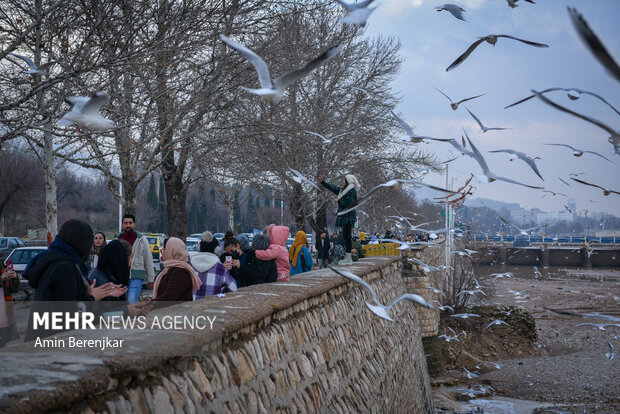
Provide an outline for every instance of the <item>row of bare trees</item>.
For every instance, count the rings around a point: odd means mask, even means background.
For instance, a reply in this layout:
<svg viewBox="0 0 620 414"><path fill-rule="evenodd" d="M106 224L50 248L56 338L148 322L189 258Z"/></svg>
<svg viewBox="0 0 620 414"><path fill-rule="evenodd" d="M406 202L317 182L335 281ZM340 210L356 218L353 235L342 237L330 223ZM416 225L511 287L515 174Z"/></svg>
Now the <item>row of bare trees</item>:
<svg viewBox="0 0 620 414"><path fill-rule="evenodd" d="M392 177L415 177L414 165L432 165L433 157L394 138L398 130L389 112L399 102L389 84L400 68L399 42L392 38L368 38L362 30L339 24L341 10L326 0L218 0L154 1L36 0L32 2L0 0L0 145L13 139L23 141L38 155L43 166L46 198L46 226L53 236L57 228L56 172L60 161L95 170L108 181L108 187L128 212L135 212L139 184L154 173L163 175L170 234L183 237L186 232L186 206L189 187L198 180L206 180L229 209L229 227L234 228L234 204L243 188L251 187L264 195L277 194L290 209L297 227L325 228L333 197L294 180L288 168L294 168L313 180L320 174L339 184L344 173L355 173L366 189ZM218 40L223 33L249 46L265 59L274 78L337 44L343 45L341 55L289 88L285 98L276 106L263 105L258 98L240 90L239 86L255 87L257 74L247 61ZM70 128L59 128L54 124L67 108L62 99L72 95L86 96L103 89L111 98L103 108L104 115L116 121L118 129L81 134ZM55 61L47 74L27 75L20 70L25 64L8 52L29 56L37 65ZM348 133L328 144L303 131L308 130L329 136Z"/></svg>

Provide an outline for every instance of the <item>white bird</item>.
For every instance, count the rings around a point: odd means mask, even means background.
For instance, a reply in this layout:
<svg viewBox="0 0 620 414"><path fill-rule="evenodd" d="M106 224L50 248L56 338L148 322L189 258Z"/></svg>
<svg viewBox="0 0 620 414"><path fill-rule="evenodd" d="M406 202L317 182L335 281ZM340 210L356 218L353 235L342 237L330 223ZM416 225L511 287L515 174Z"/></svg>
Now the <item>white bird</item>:
<svg viewBox="0 0 620 414"><path fill-rule="evenodd" d="M468 258L473 259L469 253L462 251L454 250L450 252L452 253L450 254L456 254L462 257L465 256L470 257Z"/></svg>
<svg viewBox="0 0 620 414"><path fill-rule="evenodd" d="M544 307L544 309L554 313L562 315L579 317L584 318L595 318L614 321L615 322L620 322L620 316L609 315L597 313L580 313L558 310L556 310L549 308Z"/></svg>
<svg viewBox="0 0 620 414"><path fill-rule="evenodd" d="M456 295L457 297L464 294L473 295L477 294L475 293L480 293L486 296L486 294L480 289L476 289L474 290L464 290L460 292Z"/></svg>
<svg viewBox="0 0 620 414"><path fill-rule="evenodd" d="M533 93L541 100L547 104L557 109L565 112L589 122L595 125L609 133L611 135L607 140L613 145L615 153L620 155L620 131L616 131L600 121L594 118L584 115L580 114L562 106L550 100L541 94L536 91L532 90Z"/></svg>
<svg viewBox="0 0 620 414"><path fill-rule="evenodd" d="M492 127L487 127L483 125L479 118L472 113L467 107L466 109L469 113L471 115L481 128L479 132L481 133L485 133L490 130L507 130L512 128Z"/></svg>
<svg viewBox="0 0 620 414"><path fill-rule="evenodd" d="M610 195L612 193L620 195L620 192L614 190L610 190L601 186L594 184L575 178L571 177L572 180L582 184L598 188L602 190L603 190L603 195L606 196Z"/></svg>
<svg viewBox="0 0 620 414"><path fill-rule="evenodd" d="M427 273L431 271L439 271L440 269L431 265L426 264L420 260L415 258L411 258L408 260L410 260L421 265L424 272Z"/></svg>
<svg viewBox="0 0 620 414"><path fill-rule="evenodd" d="M465 319L473 317L480 317L480 315L476 314L467 313L464 313L460 314L456 314L450 315L451 317L462 318L460 319Z"/></svg>
<svg viewBox="0 0 620 414"><path fill-rule="evenodd" d="M474 154L456 141L455 139L451 139L448 141L446 141L456 149L456 153L454 150L450 150L450 152L453 156L458 157L462 155L467 155L473 158L474 158Z"/></svg>
<svg viewBox="0 0 620 414"><path fill-rule="evenodd" d="M520 235L526 236L529 235L529 232L534 230L538 228L540 226L531 227L533 228L522 229L519 227L508 221L502 217L498 215L501 221L513 227L519 231Z"/></svg>
<svg viewBox="0 0 620 414"><path fill-rule="evenodd" d="M600 100L608 106L615 112L620 116L620 111L617 109L601 96L595 93L588 91L576 88L568 88L554 87L545 89L539 92L540 94L544 94L549 92L561 90L566 92L569 99L574 101L579 99L580 95L584 94L592 96ZM533 94L529 96L511 104L503 108L506 109L512 107L527 101L537 96Z"/></svg>
<svg viewBox="0 0 620 414"><path fill-rule="evenodd" d="M283 96L286 89L292 84L302 78L329 61L337 55L341 49L340 45L331 48L316 58L307 63L303 67L285 73L276 79L272 83L268 67L262 58L245 46L221 34L220 39L227 45L235 50L253 64L259 77L260 89L241 88L251 93L258 95L265 101L275 104L279 103Z"/></svg>
<svg viewBox="0 0 620 414"><path fill-rule="evenodd" d="M615 356L614 348L610 341L606 341L608 342L609 350L610 351L606 353L605 356L611 361Z"/></svg>
<svg viewBox="0 0 620 414"><path fill-rule="evenodd" d="M495 282L498 278L509 277L513 277L514 275L514 273L510 272L505 272L503 273L494 273L489 276L490 277L494 277L493 281Z"/></svg>
<svg viewBox="0 0 620 414"><path fill-rule="evenodd" d="M542 277L542 275L538 268L535 265L534 268L534 273L535 277Z"/></svg>
<svg viewBox="0 0 620 414"><path fill-rule="evenodd" d="M425 289L430 290L434 293L444 295L442 296L446 297L445 293L442 291L434 287L428 286L429 287L425 287Z"/></svg>
<svg viewBox="0 0 620 414"><path fill-rule="evenodd" d="M308 179L299 172L296 170L289 167L289 169L296 177L293 178L294 181L300 184L304 182L308 183L316 189L320 191L320 188L313 182Z"/></svg>
<svg viewBox="0 0 620 414"><path fill-rule="evenodd" d="M607 50L596 34L591 30L587 22L577 10L576 8L567 7L571 20L578 34L593 54L606 69L616 80L620 81L620 66L614 59Z"/></svg>
<svg viewBox="0 0 620 414"><path fill-rule="evenodd" d="M474 288L476 289L480 289L484 287L484 286L481 285L478 280L474 277L475 284Z"/></svg>
<svg viewBox="0 0 620 414"><path fill-rule="evenodd" d="M442 304L438 301L435 300L431 302L434 303L436 303L438 308L439 309L443 311L444 310L448 310L452 312L454 312L454 310L451 306L447 305L440 305Z"/></svg>
<svg viewBox="0 0 620 414"><path fill-rule="evenodd" d="M341 215L345 214L368 201L375 192L383 188L394 188L399 187L403 184L413 184L419 186L424 186L432 189L438 191L455 194L454 191L435 186L414 180L399 179L395 179L379 185L373 188L363 195L359 196L357 200L346 209L341 211L336 214Z"/></svg>
<svg viewBox="0 0 620 414"><path fill-rule="evenodd" d="M20 55L15 53L9 52L8 54L23 60L27 64L30 69L24 71L24 73L31 74L47 75L49 67L56 63L56 61L51 61L39 66L36 65L32 60L25 56Z"/></svg>
<svg viewBox="0 0 620 414"><path fill-rule="evenodd" d="M541 192L549 193L553 195L553 196L557 196L559 195L561 196L568 197L568 195L558 192L555 192L551 190L549 190L543 189L545 190L541 190ZM542 197L540 198L544 198L546 195L546 194Z"/></svg>
<svg viewBox="0 0 620 414"><path fill-rule="evenodd" d="M340 19L340 23L361 26L365 25L370 15L375 11L376 7L372 8L368 7L374 0L366 0L359 3L347 3L341 0L336 0L339 4L343 6L347 11L344 17Z"/></svg>
<svg viewBox="0 0 620 414"><path fill-rule="evenodd" d="M548 45L534 42L514 37L509 35L500 34L498 35L492 34L487 36L478 38L478 40L473 43L469 47L466 51L455 60L445 71L449 71L455 68L460 65L463 61L467 59L472 52L482 43L485 41L494 46L497 42L498 38L502 37L512 39L535 47L544 48L548 47Z"/></svg>
<svg viewBox="0 0 620 414"><path fill-rule="evenodd" d="M421 296L413 293L406 293L397 298L389 305L385 306L381 303L372 287L366 282L358 276L350 272L331 266L330 267L332 270L341 276L346 278L359 284L366 288L370 293L376 305L372 305L365 301L366 306L376 315L389 321L394 321L390 316L390 309L402 300L408 300L418 304L429 309L434 309L433 305Z"/></svg>
<svg viewBox="0 0 620 414"><path fill-rule="evenodd" d="M620 324L608 323L594 324L596 323L581 323L574 326L592 326L597 328L602 331L606 331L606 328L610 326L615 327L620 327Z"/></svg>
<svg viewBox="0 0 620 414"><path fill-rule="evenodd" d="M564 184L570 187L570 184L560 177L557 178Z"/></svg>
<svg viewBox="0 0 620 414"><path fill-rule="evenodd" d="M511 289L507 289L507 292L512 294L516 296L522 296L523 293L528 291L531 289L527 289L520 291L516 291Z"/></svg>
<svg viewBox="0 0 620 414"><path fill-rule="evenodd" d="M544 181L544 180L535 162L536 159L541 159L538 157L531 158L524 153L510 149L501 149L499 150L488 151L494 153L506 153L514 155L519 159L523 160L527 164L528 164L535 173Z"/></svg>
<svg viewBox="0 0 620 414"><path fill-rule="evenodd" d="M413 128L406 123L403 119L398 116L392 111L390 111L408 137L410 138L411 142L418 143L422 142L426 139L436 141L448 142L450 139L435 138L431 137L418 135L413 132Z"/></svg>
<svg viewBox="0 0 620 414"><path fill-rule="evenodd" d="M467 378L469 379L476 378L480 377L480 374L475 372L471 372L464 367L461 367L465 370Z"/></svg>
<svg viewBox="0 0 620 414"><path fill-rule="evenodd" d="M480 176L475 177L482 182L486 182L489 183L494 181L499 180L535 189L542 189L542 187L535 186L524 184L514 180L499 176L490 171L487 164L482 155L469 138L466 133L466 137L474 154L474 157L480 166L484 174Z"/></svg>
<svg viewBox="0 0 620 414"><path fill-rule="evenodd" d="M454 103L450 97L440 90L438 88L434 87L434 88L449 100L451 108L454 110L458 110L458 105L462 103L479 97L484 96L484 94L479 95L463 99L455 103Z"/></svg>
<svg viewBox="0 0 620 414"><path fill-rule="evenodd" d="M576 157L581 157L584 153L588 153L596 155L610 162L613 162L599 153L592 151L578 149L567 144L545 143L541 144L543 145L552 146L557 146L564 147L568 148L572 150L572 154Z"/></svg>
<svg viewBox="0 0 620 414"><path fill-rule="evenodd" d="M452 14L455 18L460 19L458 20L466 21L466 20L463 15L463 14L466 10L454 4L444 4L442 5L434 8L439 12L445 10Z"/></svg>
<svg viewBox="0 0 620 414"><path fill-rule="evenodd" d="M448 327L448 329L452 332L453 336L449 336L445 334L440 335L436 338L441 338L445 339L446 342L451 342L449 341L456 340L457 342L461 342L460 341L458 338L459 336L467 334L463 330L461 333L457 334L456 333L452 328Z"/></svg>
<svg viewBox="0 0 620 414"><path fill-rule="evenodd" d="M314 132L307 130L302 130L305 132L309 134L314 135L321 138L324 142L324 143L329 144L334 140L337 138L353 133L351 132L352 131L343 133L336 135L329 139L324 136L324 135Z"/></svg>
<svg viewBox="0 0 620 414"><path fill-rule="evenodd" d="M71 110L65 113L57 122L57 126L68 126L74 124L81 128L89 130L102 130L116 128L116 123L109 119L103 117L99 112L101 107L109 100L109 96L103 92L96 92L92 97L72 96L65 99L66 102L72 105Z"/></svg>
<svg viewBox="0 0 620 414"><path fill-rule="evenodd" d="M491 326L498 325L505 325L510 326L509 324L504 321L497 319L487 325L483 330L485 330L491 327Z"/></svg>

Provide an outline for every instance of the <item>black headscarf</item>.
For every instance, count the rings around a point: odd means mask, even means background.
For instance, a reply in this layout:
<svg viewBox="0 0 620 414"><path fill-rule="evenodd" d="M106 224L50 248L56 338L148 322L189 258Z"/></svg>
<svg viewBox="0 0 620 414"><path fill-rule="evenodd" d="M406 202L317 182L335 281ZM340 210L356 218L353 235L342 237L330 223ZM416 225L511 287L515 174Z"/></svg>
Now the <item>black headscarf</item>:
<svg viewBox="0 0 620 414"><path fill-rule="evenodd" d="M129 282L130 269L125 249L119 240L113 240L102 248L99 254L99 258L97 264L97 268L102 271L107 275L115 279L117 284L127 286Z"/></svg>

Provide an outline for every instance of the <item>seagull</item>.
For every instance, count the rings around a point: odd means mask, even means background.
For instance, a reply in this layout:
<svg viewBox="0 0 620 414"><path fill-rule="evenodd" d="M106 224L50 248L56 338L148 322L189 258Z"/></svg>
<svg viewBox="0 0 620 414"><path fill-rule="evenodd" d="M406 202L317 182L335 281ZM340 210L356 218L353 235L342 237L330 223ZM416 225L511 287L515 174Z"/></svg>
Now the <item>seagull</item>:
<svg viewBox="0 0 620 414"><path fill-rule="evenodd" d="M383 188L395 188L400 186L403 184L412 184L420 186L424 186L432 189L438 191L455 194L454 191L428 184L414 180L400 179L395 179L379 185L375 187L370 190L365 194L361 196L348 208L337 213L337 215L341 215L345 214L368 201L373 193Z"/></svg>
<svg viewBox="0 0 620 414"><path fill-rule="evenodd" d="M454 314L449 316L459 318L463 319L466 319L472 317L480 317L480 315L468 313L463 313L461 314Z"/></svg>
<svg viewBox="0 0 620 414"><path fill-rule="evenodd" d="M467 155L475 159L474 154L474 153L466 149L464 145L459 144L455 139L451 139L447 141L445 142L447 142L455 148L457 152L456 153L451 150L450 150L453 155L457 157L459 157L462 155ZM464 142L464 138L462 136L463 140L463 144Z"/></svg>
<svg viewBox="0 0 620 414"><path fill-rule="evenodd" d="M480 374L475 372L471 372L464 367L461 367L465 370L467 378L469 379L476 378L480 377Z"/></svg>
<svg viewBox="0 0 620 414"><path fill-rule="evenodd" d="M516 296L522 296L523 293L528 291L531 289L527 289L520 291L516 291L511 289L507 289L507 292L515 295Z"/></svg>
<svg viewBox="0 0 620 414"><path fill-rule="evenodd" d="M466 109L475 120L481 128L479 132L481 133L485 133L490 130L507 130L512 128L491 127L487 127L483 125L479 118L474 115L467 107Z"/></svg>
<svg viewBox="0 0 620 414"><path fill-rule="evenodd" d="M534 273L535 277L542 277L542 275L538 268L535 265L534 268Z"/></svg>
<svg viewBox="0 0 620 414"><path fill-rule="evenodd" d="M433 87L450 101L450 105L453 110L457 110L458 109L458 105L462 103L479 97L484 96L484 94L479 95L463 99L458 102L454 103L450 97L440 90L438 89L439 88Z"/></svg>
<svg viewBox="0 0 620 414"><path fill-rule="evenodd" d="M578 34L593 54L599 61L616 80L620 81L620 66L609 53L603 44L594 32L590 28L587 22L577 10L576 8L567 7L572 22Z"/></svg>
<svg viewBox="0 0 620 414"><path fill-rule="evenodd" d="M445 293L442 291L434 287L428 286L429 287L425 287L425 289L430 290L434 293L444 295L442 296L446 297Z"/></svg>
<svg viewBox="0 0 620 414"><path fill-rule="evenodd" d="M551 191L553 190L549 190L543 189L545 190L541 190L541 192L549 193L553 195L554 196L558 196L558 195L566 197L568 197L568 195L562 193ZM547 195L543 196L544 197Z"/></svg>
<svg viewBox="0 0 620 414"><path fill-rule="evenodd" d="M478 253L478 251L473 250L465 248L463 250L469 254L471 255L472 254Z"/></svg>
<svg viewBox="0 0 620 414"><path fill-rule="evenodd" d="M560 177L557 178L564 184L570 187L570 184Z"/></svg>
<svg viewBox="0 0 620 414"><path fill-rule="evenodd" d="M559 110L566 112L591 123L611 134L608 140L614 146L614 150L616 154L620 154L620 131L615 131L611 128L597 119L584 115L580 114L562 106L552 101L545 97L541 94L536 91L532 90L533 93L541 100L547 104Z"/></svg>
<svg viewBox="0 0 620 414"><path fill-rule="evenodd" d="M520 7L516 4L519 0L507 0L508 6L512 8ZM530 3L534 4L536 3L532 0L525 0L525 1Z"/></svg>
<svg viewBox="0 0 620 414"><path fill-rule="evenodd" d="M462 8L457 5L453 4L444 4L442 5L434 8L439 12L445 10L449 12L456 18L463 21L466 21L462 13L466 10Z"/></svg>
<svg viewBox="0 0 620 414"><path fill-rule="evenodd" d="M343 6L347 11L346 15L340 19L340 23L361 26L365 25L369 17L374 11L376 7L372 8L368 7L374 0L366 0L359 3L347 3L341 0L336 0L339 4Z"/></svg>
<svg viewBox="0 0 620 414"><path fill-rule="evenodd" d="M529 232L534 230L538 228L540 226L531 227L533 228L522 229L519 227L508 221L502 217L498 215L501 221L513 227L519 231L520 235L526 236L529 235Z"/></svg>
<svg viewBox="0 0 620 414"><path fill-rule="evenodd" d="M471 44L469 48L450 65L445 71L450 71L458 66L469 57L469 56L479 45L485 41L494 46L497 42L500 37L516 40L534 47L544 48L548 47L548 45L525 40L508 35L502 34L494 35L496 34L493 34L483 37L478 38L478 40Z"/></svg>
<svg viewBox="0 0 620 414"><path fill-rule="evenodd" d="M324 143L329 144L334 140L337 138L353 133L351 131L349 132L339 134L334 136L330 139L327 139L324 135L314 132L306 130L303 130L303 132L314 135L321 138L324 142Z"/></svg>
<svg viewBox="0 0 620 414"><path fill-rule="evenodd" d="M576 157L580 157L585 153L590 153L598 156L610 162L612 162L612 161L600 154L596 152L592 151L578 149L571 146L567 144L545 143L541 144L543 145L552 146L557 146L564 147L568 148L572 150L572 154Z"/></svg>
<svg viewBox="0 0 620 414"><path fill-rule="evenodd" d="M468 258L472 259L471 255L469 253L461 251L455 250L450 253L452 254L456 254L462 257L465 256L470 257Z"/></svg>
<svg viewBox="0 0 620 414"><path fill-rule="evenodd" d="M487 330L490 327L496 325L505 325L510 326L509 324L504 321L497 319L487 325L483 330Z"/></svg>
<svg viewBox="0 0 620 414"><path fill-rule="evenodd" d="M581 323L574 326L592 326L597 328L602 331L605 331L607 326L608 327L611 326L616 327L620 327L620 324L608 323L594 324L596 323Z"/></svg>
<svg viewBox="0 0 620 414"><path fill-rule="evenodd" d="M508 153L516 156L517 158L522 160L529 165L534 172L544 181L544 180L535 162L536 159L541 159L538 157L532 158L528 156L524 153L510 149L502 149L498 150L488 151L494 153Z"/></svg>
<svg viewBox="0 0 620 414"><path fill-rule="evenodd" d="M434 137L422 136L418 135L413 132L413 128L406 123L403 119L398 116L392 111L391 112L392 114L398 122L403 130L410 138L411 142L418 143L423 142L424 138L429 140L447 142L451 139L432 138Z"/></svg>
<svg viewBox="0 0 620 414"><path fill-rule="evenodd" d="M333 47L314 59L307 63L301 68L287 72L280 77L276 79L272 83L269 70L263 59L250 49L239 43L221 34L220 39L227 45L235 50L253 64L259 77L260 89L254 89L242 87L242 89L254 94L258 95L264 100L273 104L279 103L283 97L285 90L292 84L307 75L333 58L342 50L340 45Z"/></svg>
<svg viewBox="0 0 620 414"><path fill-rule="evenodd" d="M595 318L614 321L615 322L620 322L620 316L616 316L596 313L583 313L585 314L579 313L571 312L560 310L556 310L549 308L544 307L544 309L557 314L585 318Z"/></svg>
<svg viewBox="0 0 620 414"><path fill-rule="evenodd" d="M296 177L293 178L294 181L300 184L303 182L309 183L311 185L315 188L320 191L320 188L313 182L309 180L299 172L296 170L289 167L289 169Z"/></svg>
<svg viewBox="0 0 620 414"><path fill-rule="evenodd" d="M585 181L575 178L571 177L572 180L582 184L595 187L603 190L603 195L606 196L610 195L612 193L620 195L620 192L614 190L610 190L595 184L589 183Z"/></svg>
<svg viewBox="0 0 620 414"><path fill-rule="evenodd" d="M609 350L610 351L606 353L605 356L611 361L615 356L614 348L610 341L606 341L608 342Z"/></svg>
<svg viewBox="0 0 620 414"><path fill-rule="evenodd" d="M480 285L479 281L474 277L475 285L475 289L480 289L484 287L485 286Z"/></svg>
<svg viewBox="0 0 620 414"><path fill-rule="evenodd" d="M543 189L540 187L524 184L514 180L499 176L490 171L487 164L482 155L469 138L466 133L466 137L472 149L474 154L474 158L478 163L483 171L483 175L477 177L481 182L485 182L489 183L494 181L499 180L535 189Z"/></svg>
<svg viewBox="0 0 620 414"><path fill-rule="evenodd" d="M332 270L341 276L346 278L359 284L366 288L370 293L376 305L372 305L365 301L366 306L376 315L389 321L393 321L389 313L391 308L401 301L404 300L408 300L418 304L429 309L434 309L433 305L421 296L413 293L406 293L400 296L389 305L385 306L380 302L376 294L370 285L358 276L345 270L330 266Z"/></svg>
<svg viewBox="0 0 620 414"><path fill-rule="evenodd" d="M433 266L425 264L425 263L415 258L412 258L408 260L410 260L421 265L424 272L427 273L431 271L439 271L441 270Z"/></svg>
<svg viewBox="0 0 620 414"><path fill-rule="evenodd" d="M620 111L617 109L601 96L595 93L576 88L568 88L554 87L552 88L545 89L539 92L540 94L544 94L549 92L561 90L566 92L569 99L574 101L579 99L581 94L589 95L595 97L603 102L619 115L620 115ZM527 101L537 96L533 94L529 96L509 105L503 108L506 109L512 107Z"/></svg>
<svg viewBox="0 0 620 414"><path fill-rule="evenodd" d="M498 278L509 277L513 277L514 275L514 273L510 272L505 272L503 273L494 273L490 275L490 277L494 277L493 281L495 282Z"/></svg>
<svg viewBox="0 0 620 414"><path fill-rule="evenodd" d="M109 96L103 92L96 92L92 97L72 96L65 99L66 102L72 105L71 110L67 112L57 121L57 125L62 127L74 124L78 125L78 129L83 128L90 130L102 130L116 128L116 123L109 119L103 117L99 112L101 107L109 100Z"/></svg>
<svg viewBox="0 0 620 414"><path fill-rule="evenodd" d="M440 305L442 304L438 301L435 300L431 302L434 303L436 303L438 308L443 311L444 310L449 310L452 312L454 312L454 310L451 306L447 305Z"/></svg>
<svg viewBox="0 0 620 414"><path fill-rule="evenodd" d="M437 337L438 338L444 338L446 342L450 342L451 340L455 340L458 342L460 342L461 341L457 338L462 335L466 335L465 331L460 332L462 333L456 334L456 333L452 328L448 327L448 329L452 332L453 336L449 336L445 334L443 334Z"/></svg>
<svg viewBox="0 0 620 414"><path fill-rule="evenodd" d="M456 295L457 297L463 294L475 295L476 293L480 293L486 296L486 294L480 289L477 289L473 290L464 290L460 292Z"/></svg>
<svg viewBox="0 0 620 414"><path fill-rule="evenodd" d="M9 52L8 54L23 60L27 64L30 69L23 72L29 74L47 75L49 67L56 63L56 61L51 61L39 66L36 65L32 60L25 56L20 55L15 53Z"/></svg>

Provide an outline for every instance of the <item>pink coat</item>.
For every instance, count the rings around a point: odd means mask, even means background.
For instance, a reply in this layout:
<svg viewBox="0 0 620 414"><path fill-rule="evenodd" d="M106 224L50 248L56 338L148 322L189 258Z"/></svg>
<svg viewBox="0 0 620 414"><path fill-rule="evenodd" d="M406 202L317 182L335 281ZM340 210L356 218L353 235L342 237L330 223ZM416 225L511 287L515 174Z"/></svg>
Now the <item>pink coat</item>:
<svg viewBox="0 0 620 414"><path fill-rule="evenodd" d="M264 250L257 250L255 253L257 258L261 260L270 260L274 259L277 267L278 277L277 281L290 281L290 268L289 255L286 246L286 242L288 237L289 231L288 227L271 225L269 226L267 236L270 242L268 249Z"/></svg>

